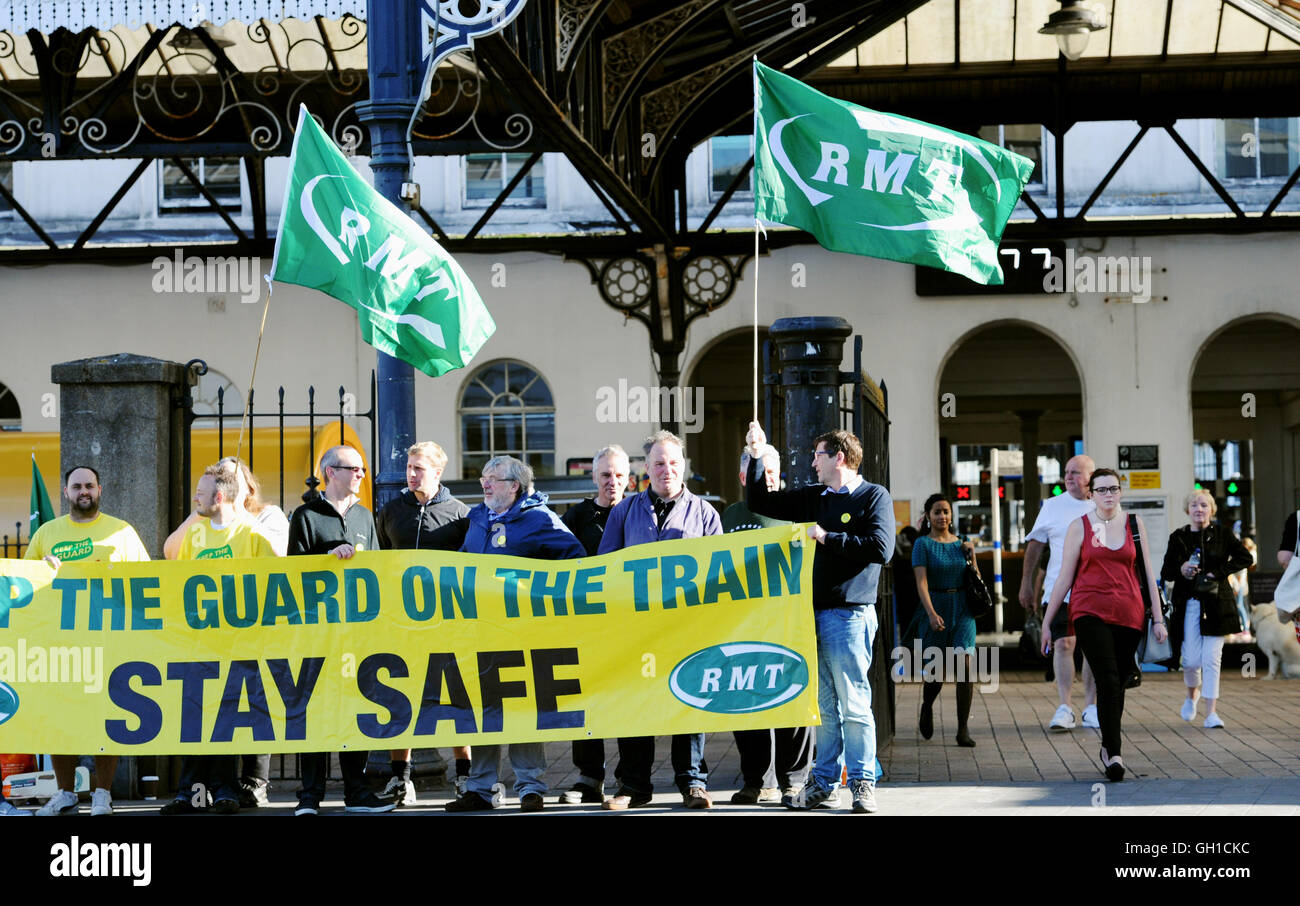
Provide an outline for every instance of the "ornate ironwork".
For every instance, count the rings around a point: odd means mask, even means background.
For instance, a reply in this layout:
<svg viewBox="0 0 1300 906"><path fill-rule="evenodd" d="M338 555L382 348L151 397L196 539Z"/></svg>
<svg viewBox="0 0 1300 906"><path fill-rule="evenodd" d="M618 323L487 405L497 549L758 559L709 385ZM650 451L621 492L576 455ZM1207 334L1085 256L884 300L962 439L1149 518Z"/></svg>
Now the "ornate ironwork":
<svg viewBox="0 0 1300 906"><path fill-rule="evenodd" d="M734 291L736 278L732 263L724 258L706 254L694 257L687 262L683 270L683 288L687 301L696 306L702 307L710 310L726 302Z"/></svg>
<svg viewBox="0 0 1300 906"><path fill-rule="evenodd" d="M645 261L638 257L625 257L607 261L600 270L598 284L602 299L628 316L636 315L650 301L655 284L653 273Z"/></svg>
<svg viewBox="0 0 1300 906"><path fill-rule="evenodd" d="M556 0L555 8L556 20L556 45L557 69L563 70L567 68L569 59L584 28L591 19L595 11L601 4L603 0Z"/></svg>
<svg viewBox="0 0 1300 906"><path fill-rule="evenodd" d="M470 13L460 11L463 0L421 0L421 28L426 37L424 55L426 62L432 54L432 65L436 66L438 62L455 52L468 50L473 47L474 40L500 31L522 12L527 0L476 0L477 11Z"/></svg>
<svg viewBox="0 0 1300 906"><path fill-rule="evenodd" d="M750 56L746 50L704 68L693 74L663 86L642 96L641 103L642 130L660 137L659 150L660 156L672 135L672 125L681 117L683 112L714 85L719 76ZM642 172L649 172L656 159L642 156L641 166Z"/></svg>
<svg viewBox="0 0 1300 906"><path fill-rule="evenodd" d="M620 97L628 88L634 74L663 41L696 12L709 4L710 0L693 0L674 7L654 18L614 35L602 42L603 92L604 123L607 128L611 125Z"/></svg>
<svg viewBox="0 0 1300 906"><path fill-rule="evenodd" d="M0 84L0 157L102 157L126 155L134 148L206 143L223 145L223 152L263 155L286 150L300 102L310 97L319 111L321 88L340 101L357 97L336 113L328 127L340 145L355 151L366 139L353 111L367 82L363 71L339 68L339 55L364 44L366 24L349 14L338 22L338 32L350 43L332 46L323 20L317 19L318 36L293 36L283 24L260 20L247 26L248 41L240 48L245 53L260 46L269 62L252 71L240 71L206 29L180 30L187 40L164 41L174 28L149 29L149 37L132 59L121 34L88 29L76 35L63 30L47 38L36 33L28 36L37 71L28 67L13 34L0 31L0 66L39 81L24 91L20 79ZM79 79L92 86L77 96L68 96ZM108 70L108 79L89 76L92 66ZM242 139L236 143L226 138L233 129Z"/></svg>
<svg viewBox="0 0 1300 906"><path fill-rule="evenodd" d="M485 95L486 81L472 54L463 54L462 65L441 68L434 74L429 96L422 107L411 137L431 141L442 141L455 137L470 127L480 140L495 149L502 151L514 150L528 143L534 131L532 119L528 115L515 111L506 116L501 124L507 136L500 143L485 135L479 121L482 100ZM431 126L436 127L436 121L449 119L458 124L453 128L432 130Z"/></svg>

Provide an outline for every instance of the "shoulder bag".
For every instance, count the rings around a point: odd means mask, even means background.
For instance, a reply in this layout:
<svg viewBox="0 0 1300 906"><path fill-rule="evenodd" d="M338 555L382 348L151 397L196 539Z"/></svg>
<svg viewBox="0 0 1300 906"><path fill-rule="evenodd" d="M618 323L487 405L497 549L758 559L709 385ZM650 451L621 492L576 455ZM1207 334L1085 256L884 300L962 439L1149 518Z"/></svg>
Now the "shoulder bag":
<svg viewBox="0 0 1300 906"><path fill-rule="evenodd" d="M1287 567L1274 592L1274 601L1280 622L1290 622L1295 619L1297 610L1300 609L1300 529L1298 529L1296 551ZM1300 527L1300 511L1297 511L1297 523Z"/></svg>
<svg viewBox="0 0 1300 906"><path fill-rule="evenodd" d="M1155 663L1172 659L1172 649L1168 634L1168 622L1171 610L1162 589L1157 583L1157 590L1160 594L1160 608L1162 619L1166 624L1166 639L1162 642L1157 640L1154 630L1155 624L1152 618L1152 603L1150 599L1149 579L1136 516L1131 513L1128 517L1128 527L1133 539L1136 552L1135 570L1139 588L1144 605L1146 621L1146 630L1144 638L1139 643L1137 655L1140 663Z"/></svg>
<svg viewBox="0 0 1300 906"><path fill-rule="evenodd" d="M989 613L992 608L992 597L984 582L972 555L967 557L965 569L963 573L963 589L965 593L965 604L967 611L972 618L979 618Z"/></svg>

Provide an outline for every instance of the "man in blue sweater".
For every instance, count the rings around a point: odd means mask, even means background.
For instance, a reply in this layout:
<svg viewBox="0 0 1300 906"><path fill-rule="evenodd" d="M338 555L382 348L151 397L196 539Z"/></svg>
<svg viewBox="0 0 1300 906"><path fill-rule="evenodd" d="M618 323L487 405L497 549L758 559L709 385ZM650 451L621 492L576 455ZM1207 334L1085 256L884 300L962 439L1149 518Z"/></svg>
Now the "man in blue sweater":
<svg viewBox="0 0 1300 906"><path fill-rule="evenodd" d="M837 802L842 766L846 763L854 813L876 813L875 786L876 740L868 676L878 623L875 605L881 566L889 561L894 549L895 522L890 494L883 486L865 481L857 472L862 460L861 443L852 433L836 429L816 437L813 463L820 485L784 491L770 491L761 476L760 449L767 439L758 422L751 422L746 440L752 457L745 487L747 505L754 513L794 522L816 522L807 532L816 545L813 569L813 601L817 637L821 723L817 733L815 764L809 781L802 791L782 797L783 804L792 809L824 808Z"/></svg>

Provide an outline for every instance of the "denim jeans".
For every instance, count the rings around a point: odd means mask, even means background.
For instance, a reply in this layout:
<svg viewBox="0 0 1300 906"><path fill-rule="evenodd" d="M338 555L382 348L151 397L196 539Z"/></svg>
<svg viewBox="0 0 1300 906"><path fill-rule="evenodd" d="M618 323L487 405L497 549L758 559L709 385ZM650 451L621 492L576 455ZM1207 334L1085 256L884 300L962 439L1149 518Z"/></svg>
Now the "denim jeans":
<svg viewBox="0 0 1300 906"><path fill-rule="evenodd" d="M653 768L655 745L655 737L618 738L619 763L614 775L619 781L619 787L639 794L650 794L654 791L651 777ZM675 776L675 784L683 794L690 788L706 789L707 785L708 769L704 759L705 733L672 735L670 744L671 762Z"/></svg>
<svg viewBox="0 0 1300 906"><path fill-rule="evenodd" d="M835 789L840 783L842 767L847 764L847 779L875 781L876 735L868 673L870 668L878 621L874 604L815 610L819 679L818 704L822 720L817 730L817 746L813 776L825 787Z"/></svg>
<svg viewBox="0 0 1300 906"><path fill-rule="evenodd" d="M508 757L515 774L514 793L520 798L529 793L545 794L548 790L543 778L546 767L544 743L508 743ZM467 790L477 793L486 799L492 799L492 786L497 783L502 745L486 745L474 744Z"/></svg>

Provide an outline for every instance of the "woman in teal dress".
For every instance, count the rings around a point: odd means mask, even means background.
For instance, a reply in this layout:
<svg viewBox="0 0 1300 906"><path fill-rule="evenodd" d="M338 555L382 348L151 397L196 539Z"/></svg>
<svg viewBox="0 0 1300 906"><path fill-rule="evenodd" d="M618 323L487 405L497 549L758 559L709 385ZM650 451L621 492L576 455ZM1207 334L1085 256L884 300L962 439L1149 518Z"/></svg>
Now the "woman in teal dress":
<svg viewBox="0 0 1300 906"><path fill-rule="evenodd" d="M942 654L938 671L925 670L919 728L922 738L929 739L933 736L933 705L941 690L948 666L956 668L956 695L958 723L956 742L962 747L975 747L968 730L968 720L973 698L975 622L966 609L963 576L968 556L973 554L973 547L952 532L952 504L943 494L933 494L926 501L922 532L913 545L912 560L923 614L918 614L922 627L923 663L929 664L935 656L930 649L936 649Z"/></svg>

